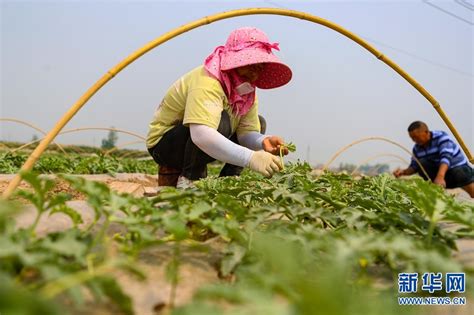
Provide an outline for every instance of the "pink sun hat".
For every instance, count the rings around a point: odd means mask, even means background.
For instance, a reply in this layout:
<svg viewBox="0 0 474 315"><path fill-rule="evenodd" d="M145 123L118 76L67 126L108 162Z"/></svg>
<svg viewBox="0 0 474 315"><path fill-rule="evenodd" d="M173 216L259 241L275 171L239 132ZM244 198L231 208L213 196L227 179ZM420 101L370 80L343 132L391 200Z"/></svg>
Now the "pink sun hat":
<svg viewBox="0 0 474 315"><path fill-rule="evenodd" d="M272 53L272 49L279 50L278 43L270 43L268 38L264 32L254 27L244 27L235 30L230 34L224 47L221 57L220 69L223 71L254 64L263 63L264 67L258 78L254 83L258 88L265 89L270 89L279 87L288 83L292 77L292 70L280 60L277 56Z"/></svg>

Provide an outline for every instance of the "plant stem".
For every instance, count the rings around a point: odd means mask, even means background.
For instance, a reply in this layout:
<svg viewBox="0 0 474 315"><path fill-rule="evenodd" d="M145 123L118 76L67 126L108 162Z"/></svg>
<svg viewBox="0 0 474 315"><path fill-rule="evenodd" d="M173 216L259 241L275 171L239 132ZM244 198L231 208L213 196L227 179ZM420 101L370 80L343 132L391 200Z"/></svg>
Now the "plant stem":
<svg viewBox="0 0 474 315"><path fill-rule="evenodd" d="M55 281L49 283L44 286L41 290L42 295L46 298L50 299L53 298L62 292L66 290L88 281L96 277L110 272L110 271L114 266L114 262L109 262L111 263L104 264L95 269L93 273L88 270L79 271L79 272L67 275Z"/></svg>
<svg viewBox="0 0 474 315"><path fill-rule="evenodd" d="M169 303L170 308L174 308L175 301L176 295L176 291L178 283L179 273L180 258L181 254L180 247L180 243L178 240L175 244L173 253L172 264L173 264L175 269L173 271L171 282L171 287L169 299Z"/></svg>
<svg viewBox="0 0 474 315"><path fill-rule="evenodd" d="M283 145L281 146L280 147L279 153L282 166L283 170L285 169L283 155L283 150L284 146Z"/></svg>
<svg viewBox="0 0 474 315"><path fill-rule="evenodd" d="M88 251L92 250L96 245L104 239L104 236L110 224L110 221L108 216L107 215L104 223L97 234L97 235L92 242L89 247Z"/></svg>
<svg viewBox="0 0 474 315"><path fill-rule="evenodd" d="M39 209L38 207L38 212L33 223L30 227L29 230L30 230L30 234L33 238L35 235L35 230L38 224L43 212L43 209Z"/></svg>
<svg viewBox="0 0 474 315"><path fill-rule="evenodd" d="M434 219L434 214L431 218L428 231L428 238L427 243L428 247L431 247L432 239L433 234L436 223L436 221Z"/></svg>

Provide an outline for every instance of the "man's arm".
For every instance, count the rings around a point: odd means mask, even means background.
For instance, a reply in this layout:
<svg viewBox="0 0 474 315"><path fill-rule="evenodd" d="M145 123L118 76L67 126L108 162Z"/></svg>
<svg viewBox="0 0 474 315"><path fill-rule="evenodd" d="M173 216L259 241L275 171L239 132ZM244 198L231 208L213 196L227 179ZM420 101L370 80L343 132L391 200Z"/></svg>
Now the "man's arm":
<svg viewBox="0 0 474 315"><path fill-rule="evenodd" d="M448 164L442 163L441 163L439 167L437 175L433 182L438 185L446 188L445 175L449 167Z"/></svg>
<svg viewBox="0 0 474 315"><path fill-rule="evenodd" d="M403 170L399 169L396 169L393 173L394 176L398 178L398 177L403 176L411 175L417 172L416 171L416 170L410 166L409 167Z"/></svg>
<svg viewBox="0 0 474 315"><path fill-rule="evenodd" d="M443 187L446 187L445 175L449 168L454 154L456 150L456 146L454 142L446 135L441 138L440 143L439 149L440 155L440 162L437 174L433 181L434 183Z"/></svg>
<svg viewBox="0 0 474 315"><path fill-rule="evenodd" d="M243 167L247 167L264 175L265 176L270 177L276 172L283 168L279 159L275 156L262 150L254 151L230 141L216 130L205 125L195 124L190 124L190 132L191 138L194 144L207 154L212 157L223 162Z"/></svg>

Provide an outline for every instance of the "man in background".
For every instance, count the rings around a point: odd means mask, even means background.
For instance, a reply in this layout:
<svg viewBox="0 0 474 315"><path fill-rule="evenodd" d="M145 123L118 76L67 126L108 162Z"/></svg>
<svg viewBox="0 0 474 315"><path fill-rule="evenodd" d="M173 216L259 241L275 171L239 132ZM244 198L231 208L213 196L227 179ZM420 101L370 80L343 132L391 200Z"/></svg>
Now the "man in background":
<svg viewBox="0 0 474 315"><path fill-rule="evenodd" d="M474 199L474 170L468 163L467 159L460 148L446 132L442 131L430 131L427 125L423 122L419 121L415 121L409 125L408 130L410 138L415 142L413 149L413 154L419 161L425 170L432 182L445 188L455 188L459 187L466 191ZM417 173L424 178L427 179L417 162L412 158L410 165L405 170L397 169L392 173L397 178L404 175L411 175Z"/></svg>

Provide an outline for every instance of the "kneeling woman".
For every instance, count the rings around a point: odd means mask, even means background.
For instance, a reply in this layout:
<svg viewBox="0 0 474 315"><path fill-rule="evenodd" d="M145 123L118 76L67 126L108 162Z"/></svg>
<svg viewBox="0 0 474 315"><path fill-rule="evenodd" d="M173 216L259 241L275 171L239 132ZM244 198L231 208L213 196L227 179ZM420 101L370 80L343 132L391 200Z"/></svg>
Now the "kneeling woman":
<svg viewBox="0 0 474 315"><path fill-rule="evenodd" d="M279 87L289 82L292 76L291 70L272 53L272 49L278 49L278 44L270 43L266 35L257 28L245 27L233 31L229 36L225 45L217 47L211 55L206 58L204 64L185 74L170 87L156 111L149 127L147 146L150 153L159 166L158 186L170 186L187 187L195 180L207 177L207 164L215 160L226 163L219 176L239 175L243 167L248 167L268 177L281 170L282 166L277 156L284 141L280 136L265 136L265 121L258 114L258 103L256 95L256 88L269 89ZM288 154L286 148L283 153Z"/></svg>

